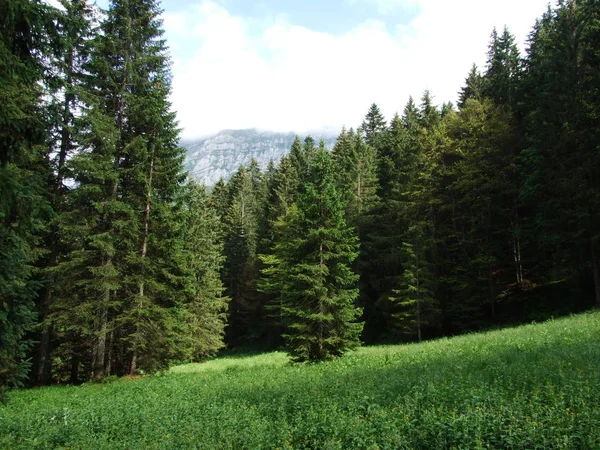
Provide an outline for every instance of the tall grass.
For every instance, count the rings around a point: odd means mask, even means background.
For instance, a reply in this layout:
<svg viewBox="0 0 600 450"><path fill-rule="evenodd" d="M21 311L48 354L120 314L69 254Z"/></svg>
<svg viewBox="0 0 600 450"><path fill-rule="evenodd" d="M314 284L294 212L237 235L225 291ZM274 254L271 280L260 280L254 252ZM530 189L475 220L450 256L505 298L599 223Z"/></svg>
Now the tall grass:
<svg viewBox="0 0 600 450"><path fill-rule="evenodd" d="M176 367L163 376L76 387L54 387L11 392L9 405L0 408L0 448L17 449L68 448L112 449L167 448L237 449L242 448L413 449L502 449L600 449L600 313L595 312L539 324L412 345L363 348L335 361L312 365L292 365L283 353L225 357L204 363Z"/></svg>

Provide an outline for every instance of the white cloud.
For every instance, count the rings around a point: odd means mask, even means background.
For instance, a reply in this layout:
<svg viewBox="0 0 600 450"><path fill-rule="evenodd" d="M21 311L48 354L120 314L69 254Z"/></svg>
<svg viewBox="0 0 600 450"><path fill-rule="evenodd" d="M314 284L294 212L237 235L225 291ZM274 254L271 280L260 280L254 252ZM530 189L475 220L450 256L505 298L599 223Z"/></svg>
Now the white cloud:
<svg viewBox="0 0 600 450"><path fill-rule="evenodd" d="M280 19L263 26L259 33L251 32L250 21L232 15L213 1L204 1L187 12L165 13L165 25L169 38L174 37L188 48L196 48L191 57L178 58L179 47L174 57L173 102L186 138L209 134L225 128L244 128L251 127L298 132L359 125L370 104L376 101L388 118L403 107L410 94L419 98L425 89L430 89L437 102L454 101L473 62L483 66L492 27L502 28L506 24L522 43L536 19L543 13L548 0L453 0L351 0L409 4L418 3L419 14L411 23L390 29L381 22L369 20L342 35L317 32Z"/></svg>
<svg viewBox="0 0 600 450"><path fill-rule="evenodd" d="M345 0L349 5L353 5L362 3L371 6L375 7L378 13L383 14L388 14L394 11L398 10L409 11L413 10L419 6L421 0Z"/></svg>

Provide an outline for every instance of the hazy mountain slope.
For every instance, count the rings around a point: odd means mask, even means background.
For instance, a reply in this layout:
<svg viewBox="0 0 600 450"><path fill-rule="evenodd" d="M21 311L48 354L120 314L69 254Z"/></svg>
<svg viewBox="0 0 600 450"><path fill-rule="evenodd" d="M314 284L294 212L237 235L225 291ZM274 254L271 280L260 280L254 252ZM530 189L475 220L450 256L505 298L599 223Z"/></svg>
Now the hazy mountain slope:
<svg viewBox="0 0 600 450"><path fill-rule="evenodd" d="M252 158L256 159L261 168L265 169L270 161L278 162L282 156L288 154L295 137L295 133L279 133L250 129L246 130L224 130L211 137L193 141L181 142L187 151L185 162L185 169L189 171L193 178L210 186L214 185L221 177L228 179L240 166L249 164ZM315 136L317 143L321 137L325 140L327 147L331 148L335 142L335 137L329 136ZM300 136L302 140L305 136Z"/></svg>

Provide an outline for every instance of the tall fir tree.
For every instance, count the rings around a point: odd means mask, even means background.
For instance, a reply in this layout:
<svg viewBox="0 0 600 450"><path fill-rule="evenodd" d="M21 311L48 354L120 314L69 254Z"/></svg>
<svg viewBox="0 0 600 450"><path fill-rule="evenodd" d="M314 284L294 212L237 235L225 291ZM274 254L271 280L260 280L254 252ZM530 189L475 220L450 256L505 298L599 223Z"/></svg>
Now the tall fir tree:
<svg viewBox="0 0 600 450"><path fill-rule="evenodd" d="M600 306L600 265L598 258L599 222L597 213L600 200L600 181L598 177L600 162L598 147L600 141L595 123L600 102L597 91L598 54L594 39L598 37L597 21L600 11L598 4L592 1L565 1L547 12L538 22L531 35L523 86L524 98L524 120L527 138L526 147L521 155L523 180L521 195L532 215L526 226L526 234L537 250L538 255L535 273L542 282L568 279L572 290L584 298L589 285L594 287L596 306Z"/></svg>
<svg viewBox="0 0 600 450"><path fill-rule="evenodd" d="M473 99L482 101L485 89L485 82L476 65L474 63L465 81L465 84L459 93L458 107L461 108L464 106L467 99Z"/></svg>
<svg viewBox="0 0 600 450"><path fill-rule="evenodd" d="M298 194L300 181L298 172L290 157L284 156L276 168L269 188L265 213L266 221L266 228L261 249L262 254L269 254L272 250L279 237L276 224L281 217L285 216L290 208L294 203ZM264 296L263 327L263 333L266 337L268 344L276 347L282 344L281 338L284 328L282 317L280 298L272 292L265 291L259 286Z"/></svg>
<svg viewBox="0 0 600 450"><path fill-rule="evenodd" d="M45 120L44 101L42 88L46 82L44 63L52 54L49 38L55 16L50 8L38 1L7 0L0 5L0 97L2 101L2 113L0 117L0 398L5 387L19 385L26 379L30 365L26 354L32 343L27 339L26 333L31 330L35 322L34 300L41 285L35 275L34 264L41 255L43 247L39 239L52 215L51 209L43 188L49 177L49 166L46 156L45 142L48 125Z"/></svg>
<svg viewBox="0 0 600 450"><path fill-rule="evenodd" d="M500 36L494 28L491 36L489 47L483 87L484 95L491 98L499 105L507 105L515 108L517 100L518 85L521 71L520 64L520 55L513 36L506 26L503 31Z"/></svg>
<svg viewBox="0 0 600 450"><path fill-rule="evenodd" d="M446 138L435 155L435 179L431 190L436 207L435 220L439 270L441 274L439 296L444 309L446 331L453 332L460 330L479 328L495 320L497 300L506 287L517 280L519 273L514 270L514 246L517 222L517 194L518 184L515 161L520 144L520 134L515 120L510 110L496 104L489 98L481 102L469 98L461 111L445 117Z"/></svg>
<svg viewBox="0 0 600 450"><path fill-rule="evenodd" d="M96 39L87 70L93 75L83 116L84 126L79 140L84 151L73 158L71 164L77 186L70 194L71 209L61 217L62 234L71 251L59 265L58 271L63 283L62 301L56 308L55 320L78 334L91 349L91 372L93 378L100 378L111 372L121 373L155 369L167 364L176 295L169 272L176 271L177 264L170 243L176 236L171 209L183 179L182 168L183 151L178 145L178 129L168 101L170 90L169 62L159 18L160 10L154 1L117 1L112 3Z"/></svg>
<svg viewBox="0 0 600 450"><path fill-rule="evenodd" d="M347 226L344 217L344 204L335 186L331 156L324 149L318 149L311 167L310 178L306 183L296 202L277 223L280 233L272 254L262 257L267 267L263 271L263 289L277 293L281 302L281 310L286 327L284 337L287 349L295 361L319 361L333 358L358 345L362 324L356 322L362 311L354 305L358 295L357 276L352 273L351 265L358 254L358 241L351 228Z"/></svg>
<svg viewBox="0 0 600 450"><path fill-rule="evenodd" d="M228 343L235 345L252 336L256 338L256 328L261 306L255 287L259 265L257 254L259 237L260 217L262 213L259 194L255 189L257 180L247 168L242 166L230 181L231 187L231 201L225 219L226 232L224 249L226 257L223 272L227 295L231 298L229 309L229 324L227 332Z"/></svg>
<svg viewBox="0 0 600 450"><path fill-rule="evenodd" d="M361 125L361 129L364 134L367 143L376 149L378 149L383 133L386 131L387 125L385 118L377 105L374 102L370 107Z"/></svg>
<svg viewBox="0 0 600 450"><path fill-rule="evenodd" d="M224 261L223 250L223 235L219 218L215 209L210 206L210 199L204 187L190 182L183 191L184 215L182 234L180 241L183 245L182 252L183 289L186 294L179 308L177 326L182 329L177 332L176 349L179 358L186 361L197 361L205 357L213 355L224 346L224 336L227 319L226 315L229 299L224 296L224 288L219 274Z"/></svg>
<svg viewBox="0 0 600 450"><path fill-rule="evenodd" d="M389 194L385 199L384 214L381 221L389 225L384 242L390 247L386 250L391 266L381 284L378 302L391 331L415 336L421 341L426 328L435 329L439 326L439 304L435 298L431 262L433 241L432 234L433 227L429 194L431 178L429 150L437 145L436 139L441 119L440 111L432 103L431 95L426 90L419 109L410 98L405 108L402 120L396 119L389 135L395 135L396 175L390 186Z"/></svg>
<svg viewBox="0 0 600 450"><path fill-rule="evenodd" d="M86 75L84 68L88 61L96 12L86 1L74 0L63 0L61 4L63 9L56 11L58 44L52 60L52 75L49 90L51 97L48 108L48 116L51 126L48 141L53 177L46 189L58 218L67 204L65 197L68 190L69 175L67 161L77 150L76 134L79 125L76 115L82 104L82 99L85 95L84 82ZM65 249L61 247L58 229L58 223L55 219L49 226L47 234L44 238L49 252L42 262L44 277L44 288L38 301L39 326L40 331L35 359L35 381L39 384L46 384L50 383L51 367L51 347L59 345L53 337L53 331L48 319L52 304L55 287L54 271L61 254Z"/></svg>

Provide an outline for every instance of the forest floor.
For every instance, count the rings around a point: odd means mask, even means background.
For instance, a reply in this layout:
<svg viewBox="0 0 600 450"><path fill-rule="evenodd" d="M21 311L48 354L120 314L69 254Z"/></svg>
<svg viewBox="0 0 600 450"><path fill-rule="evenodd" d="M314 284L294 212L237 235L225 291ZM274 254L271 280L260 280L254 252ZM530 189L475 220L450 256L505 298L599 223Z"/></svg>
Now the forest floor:
<svg viewBox="0 0 600 450"><path fill-rule="evenodd" d="M170 448L239 449L277 448L378 449L512 448L517 449L600 449L600 311L537 324L410 345L365 347L334 361L318 364L291 364L282 352L245 356L220 357L208 362L175 367L166 374L100 384L90 383L75 387L53 387L12 391L7 406L0 406L0 449L68 448L73 449L155 449Z"/></svg>

